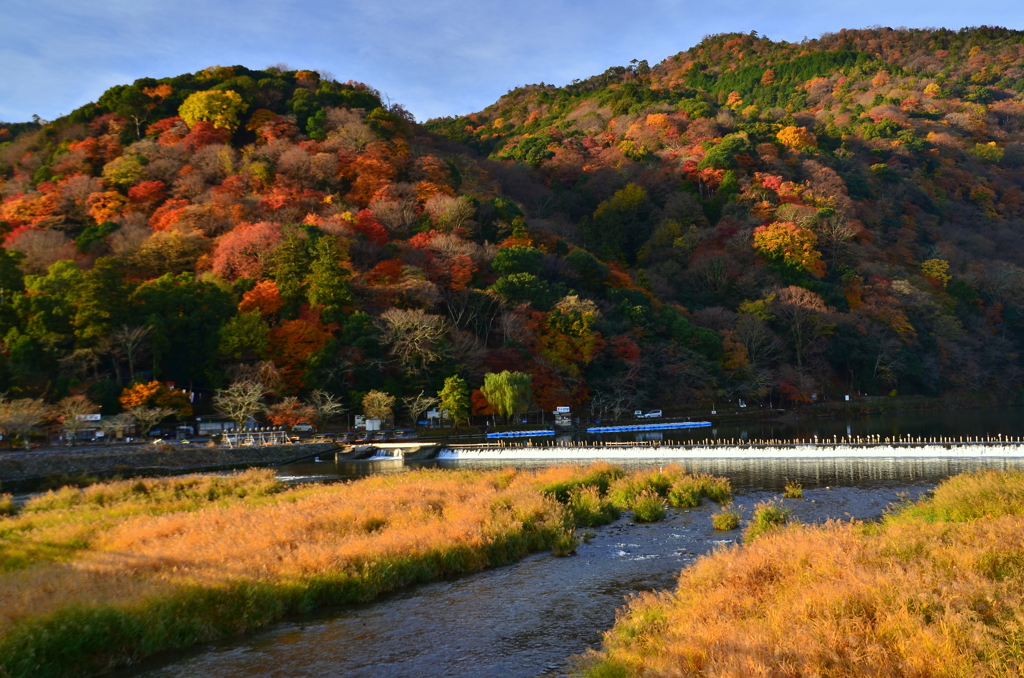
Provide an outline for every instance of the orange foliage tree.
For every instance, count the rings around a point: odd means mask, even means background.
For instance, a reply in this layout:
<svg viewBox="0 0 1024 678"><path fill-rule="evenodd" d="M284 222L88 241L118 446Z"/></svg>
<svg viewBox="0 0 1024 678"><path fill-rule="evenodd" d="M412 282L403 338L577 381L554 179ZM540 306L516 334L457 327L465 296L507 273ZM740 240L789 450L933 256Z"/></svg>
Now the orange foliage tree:
<svg viewBox="0 0 1024 678"><path fill-rule="evenodd" d="M240 314L257 311L264 316L274 314L283 307L284 303L275 281L270 280L262 280L243 295L238 308Z"/></svg>
<svg viewBox="0 0 1024 678"><path fill-rule="evenodd" d="M492 407L485 396L480 389L474 389L471 393L471 410L473 415L488 415L495 414L496 410Z"/></svg>
<svg viewBox="0 0 1024 678"><path fill-rule="evenodd" d="M145 384L139 383L124 389L119 399L123 407L127 409L137 407L160 408L170 408L176 411L179 417L186 417L191 415L193 411L187 392L180 390L172 390L162 382L152 381Z"/></svg>
<svg viewBox="0 0 1024 678"><path fill-rule="evenodd" d="M268 420L274 425L292 427L298 424L313 421L316 413L312 406L304 404L295 397L286 397L268 408L266 415Z"/></svg>
<svg viewBox="0 0 1024 678"><path fill-rule="evenodd" d="M268 336L268 354L276 365L285 391L294 393L303 387L303 375L308 359L315 353L323 349L333 337L329 328L323 325L318 318L300 318L295 320L286 321L271 330Z"/></svg>
<svg viewBox="0 0 1024 678"><path fill-rule="evenodd" d="M267 255L282 237L279 224L267 222L260 222L253 224L240 224L231 231L220 238L213 254L212 264L213 272L232 281L240 277L260 278Z"/></svg>

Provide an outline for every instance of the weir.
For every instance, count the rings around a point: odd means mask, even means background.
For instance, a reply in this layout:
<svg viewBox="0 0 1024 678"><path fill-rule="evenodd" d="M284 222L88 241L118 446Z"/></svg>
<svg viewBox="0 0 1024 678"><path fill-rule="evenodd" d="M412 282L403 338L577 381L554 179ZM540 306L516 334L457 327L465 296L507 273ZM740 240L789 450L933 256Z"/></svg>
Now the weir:
<svg viewBox="0 0 1024 678"><path fill-rule="evenodd" d="M593 441L540 443L532 442L505 442L446 446L438 452L437 459L464 460L500 460L505 459L564 460L701 459L870 458L1024 458L1024 442L1019 438L990 437L932 438L917 437L889 438L871 436L864 438L850 438L747 441L736 439L710 439L693 443L682 443L675 441L631 441L627 442Z"/></svg>
<svg viewBox="0 0 1024 678"><path fill-rule="evenodd" d="M437 443L408 441L399 443L377 443L343 447L335 453L336 461L367 460L421 460L435 457L441 449L441 444Z"/></svg>

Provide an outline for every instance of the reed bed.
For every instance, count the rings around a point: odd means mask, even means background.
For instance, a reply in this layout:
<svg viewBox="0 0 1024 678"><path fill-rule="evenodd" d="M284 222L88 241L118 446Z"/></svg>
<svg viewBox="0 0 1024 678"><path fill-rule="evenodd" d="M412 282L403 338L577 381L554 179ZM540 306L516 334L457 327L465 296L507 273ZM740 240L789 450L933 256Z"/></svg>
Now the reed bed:
<svg viewBox="0 0 1024 678"><path fill-rule="evenodd" d="M31 500L12 517L0 518L0 553L5 570L0 579L0 676L87 676L130 663L158 652L241 633L313 607L365 601L399 587L496 566L544 549L568 556L578 545L575 526L608 522L619 515L607 496L614 482L631 477L615 466L549 468L541 472L424 470L339 484L283 488L268 470L228 476L129 481L55 491Z"/></svg>
<svg viewBox="0 0 1024 678"><path fill-rule="evenodd" d="M1024 675L1024 473L987 471L956 476L940 485L932 498L896 511L879 523L831 522L821 526L796 525L763 533L754 543L718 550L682 572L676 592L638 595L620 613L613 629L606 633L603 650L581 659L577 675L590 677L631 676L773 677L816 676L1010 677Z"/></svg>

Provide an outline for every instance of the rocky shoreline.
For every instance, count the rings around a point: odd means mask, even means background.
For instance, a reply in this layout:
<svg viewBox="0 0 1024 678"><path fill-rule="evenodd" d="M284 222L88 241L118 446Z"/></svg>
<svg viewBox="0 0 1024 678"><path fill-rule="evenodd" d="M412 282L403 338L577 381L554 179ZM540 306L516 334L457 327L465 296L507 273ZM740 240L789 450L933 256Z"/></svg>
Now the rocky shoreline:
<svg viewBox="0 0 1024 678"><path fill-rule="evenodd" d="M4 487L33 485L55 478L89 475L99 477L173 474L283 463L333 451L338 447L331 442L227 448L166 444L144 444L55 448L27 451L0 451L0 482Z"/></svg>

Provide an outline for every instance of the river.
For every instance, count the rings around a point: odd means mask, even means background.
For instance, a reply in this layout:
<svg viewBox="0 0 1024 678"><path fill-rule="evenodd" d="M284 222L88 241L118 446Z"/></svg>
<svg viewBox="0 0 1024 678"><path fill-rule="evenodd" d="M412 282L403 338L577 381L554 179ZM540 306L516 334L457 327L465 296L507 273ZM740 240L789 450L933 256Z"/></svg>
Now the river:
<svg viewBox="0 0 1024 678"><path fill-rule="evenodd" d="M690 510L670 510L667 521L639 526L625 516L614 524L592 530L595 535L568 559L540 553L508 566L398 592L363 606L322 610L253 635L160 657L117 675L121 678L163 678L201 676L209 678L336 676L424 677L560 675L572 657L600 644L601 633L613 625L615 612L629 595L638 591L673 588L680 570L700 555L734 542L739 532L717 533L710 526L713 504ZM736 489L735 501L748 513L757 502L778 496L787 478L804 484L804 499L785 501L799 521L817 523L831 518L877 520L891 504L919 498L947 476L977 467L1019 467L1018 460L888 459L809 459L698 460L685 463L690 470L728 476ZM766 437L832 435L837 427L851 426L851 435L949 435L1024 434L1018 409L995 414L978 412L833 422L809 421L816 428L758 433ZM412 466L493 467L496 462L346 462L325 461L278 469L282 478L298 481L361 476L373 473L403 472ZM719 431L721 437L739 436L738 430ZM515 465L528 468L541 462L523 462Z"/></svg>

